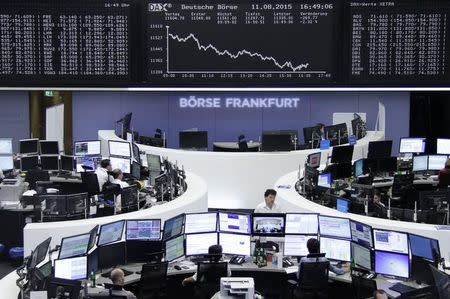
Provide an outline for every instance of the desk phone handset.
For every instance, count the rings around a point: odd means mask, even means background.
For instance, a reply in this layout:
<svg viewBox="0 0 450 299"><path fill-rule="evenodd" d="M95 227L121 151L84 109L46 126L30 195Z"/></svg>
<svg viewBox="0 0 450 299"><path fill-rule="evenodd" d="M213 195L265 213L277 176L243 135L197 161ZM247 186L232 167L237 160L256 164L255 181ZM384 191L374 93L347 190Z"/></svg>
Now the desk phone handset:
<svg viewBox="0 0 450 299"><path fill-rule="evenodd" d="M232 257L229 262L231 264L243 264L245 262L245 258L244 256L240 256L236 255Z"/></svg>
<svg viewBox="0 0 450 299"><path fill-rule="evenodd" d="M289 267L294 266L294 263L288 258L283 258L283 262L282 263L283 267Z"/></svg>
<svg viewBox="0 0 450 299"><path fill-rule="evenodd" d="M364 274L364 278L369 279L375 279L376 278L376 274L374 273L369 273L365 275Z"/></svg>

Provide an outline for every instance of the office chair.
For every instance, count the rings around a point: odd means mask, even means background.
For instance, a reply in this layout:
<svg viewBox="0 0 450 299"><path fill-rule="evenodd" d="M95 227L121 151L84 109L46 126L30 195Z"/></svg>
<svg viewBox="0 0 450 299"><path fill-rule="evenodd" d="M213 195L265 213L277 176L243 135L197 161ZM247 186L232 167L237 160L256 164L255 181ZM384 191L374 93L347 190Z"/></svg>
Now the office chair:
<svg viewBox="0 0 450 299"><path fill-rule="evenodd" d="M227 277L228 271L227 272L228 262L199 262L197 268L197 281L195 285L195 298L211 298L220 288L220 277Z"/></svg>
<svg viewBox="0 0 450 299"><path fill-rule="evenodd" d="M38 170L40 169L35 169L33 170L28 170L25 179L25 181L29 183L29 189L34 190L36 189L36 182L41 181L50 181L50 177L48 171Z"/></svg>
<svg viewBox="0 0 450 299"><path fill-rule="evenodd" d="M246 139L244 135L240 135L238 138L238 143L239 151L242 152L247 152L248 150L248 145Z"/></svg>
<svg viewBox="0 0 450 299"><path fill-rule="evenodd" d="M289 280L287 285L293 286L292 291L293 298L310 299L324 299L328 298L328 280L330 261L319 261L319 258L317 256L316 262L308 263L302 263L299 275L298 281Z"/></svg>
<svg viewBox="0 0 450 299"><path fill-rule="evenodd" d="M91 197L100 193L99 187L98 178L95 172L81 172L81 178L84 190L88 193L89 197Z"/></svg>
<svg viewBox="0 0 450 299"><path fill-rule="evenodd" d="M139 209L139 203L138 205L139 199L138 190L136 185L131 185L133 186L127 187L125 188L120 191L120 197L121 201L122 213L126 212L135 211Z"/></svg>
<svg viewBox="0 0 450 299"><path fill-rule="evenodd" d="M158 128L155 130L154 138L158 138L161 139L162 137L162 130Z"/></svg>
<svg viewBox="0 0 450 299"><path fill-rule="evenodd" d="M159 262L155 263L142 264L140 284L141 289L140 294L140 299L151 299L156 298L167 297L167 274L168 262Z"/></svg>
<svg viewBox="0 0 450 299"><path fill-rule="evenodd" d="M375 280L364 278L364 277L352 274L351 276L352 280L352 288L354 297L352 298L357 299L363 299L372 297L373 293L377 290L377 285Z"/></svg>
<svg viewBox="0 0 450 299"><path fill-rule="evenodd" d="M438 294L435 286L428 286L424 287L405 292L401 294L400 299L436 299Z"/></svg>

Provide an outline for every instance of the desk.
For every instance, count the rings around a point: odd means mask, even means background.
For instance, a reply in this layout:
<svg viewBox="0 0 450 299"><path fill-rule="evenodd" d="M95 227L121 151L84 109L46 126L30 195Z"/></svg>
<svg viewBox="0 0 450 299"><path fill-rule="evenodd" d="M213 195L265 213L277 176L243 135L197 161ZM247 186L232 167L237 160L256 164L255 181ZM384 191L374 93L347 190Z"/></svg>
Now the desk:
<svg viewBox="0 0 450 299"><path fill-rule="evenodd" d="M214 142L213 145L213 151L216 152L239 152L239 146L237 142ZM247 152L257 152L259 151L260 143L258 142L247 142L248 149Z"/></svg>

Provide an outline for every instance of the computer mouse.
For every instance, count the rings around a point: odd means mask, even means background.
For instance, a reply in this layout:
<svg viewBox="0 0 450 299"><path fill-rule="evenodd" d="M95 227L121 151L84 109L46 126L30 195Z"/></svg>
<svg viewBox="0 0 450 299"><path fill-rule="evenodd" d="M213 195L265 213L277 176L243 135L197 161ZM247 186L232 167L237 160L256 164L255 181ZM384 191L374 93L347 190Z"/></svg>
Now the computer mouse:
<svg viewBox="0 0 450 299"><path fill-rule="evenodd" d="M174 269L178 270L182 270L182 269L179 265L175 265L174 268Z"/></svg>

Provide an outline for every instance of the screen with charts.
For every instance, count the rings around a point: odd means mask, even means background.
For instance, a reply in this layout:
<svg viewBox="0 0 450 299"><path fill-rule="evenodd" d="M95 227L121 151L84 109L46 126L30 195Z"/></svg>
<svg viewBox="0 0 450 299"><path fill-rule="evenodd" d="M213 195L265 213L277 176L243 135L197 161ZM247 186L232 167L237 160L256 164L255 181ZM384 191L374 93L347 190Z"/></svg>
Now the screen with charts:
<svg viewBox="0 0 450 299"><path fill-rule="evenodd" d="M410 275L410 269L409 256L406 254L401 254L389 252L379 251L375 250L375 273L387 275L404 278L408 278Z"/></svg>
<svg viewBox="0 0 450 299"><path fill-rule="evenodd" d="M422 153L425 151L425 147L426 141L425 143L425 138L401 138L400 143L400 148L399 152L402 153Z"/></svg>
<svg viewBox="0 0 450 299"><path fill-rule="evenodd" d="M222 232L232 232L246 234L251 234L251 225L250 214L243 214L229 213L219 212L219 230Z"/></svg>
<svg viewBox="0 0 450 299"><path fill-rule="evenodd" d="M320 240L320 252L326 254L325 257L332 260L347 261L351 261L351 245L349 240L344 240L331 238L321 237Z"/></svg>
<svg viewBox="0 0 450 299"><path fill-rule="evenodd" d="M408 237L407 233L396 232L392 231L373 229L374 239L374 247L376 250L380 250L405 254L409 254L408 243Z"/></svg>
<svg viewBox="0 0 450 299"><path fill-rule="evenodd" d="M447 157L446 155L429 155L428 158L428 170L440 170L444 168L445 168Z"/></svg>
<svg viewBox="0 0 450 299"><path fill-rule="evenodd" d="M372 227L355 221L351 221L350 223L352 239L353 241L366 247L372 248L373 244Z"/></svg>
<svg viewBox="0 0 450 299"><path fill-rule="evenodd" d="M345 238L349 239L351 238L350 223L349 219L319 215L319 223L320 235Z"/></svg>
<svg viewBox="0 0 450 299"><path fill-rule="evenodd" d="M76 166L75 167L77 173L80 173L85 171L87 172L91 172L95 171L99 166L100 168L101 159L103 159L99 156L76 156L75 159ZM84 170L83 166L90 168L88 169Z"/></svg>
<svg viewBox="0 0 450 299"><path fill-rule="evenodd" d="M318 234L318 214L302 214L286 213L286 221L285 234Z"/></svg>
<svg viewBox="0 0 450 299"><path fill-rule="evenodd" d="M182 214L175 217L169 219L164 222L163 236L163 240L166 240L179 235L183 233L183 227L185 215L183 214Z"/></svg>
<svg viewBox="0 0 450 299"><path fill-rule="evenodd" d="M186 254L187 256L198 255L204 255L208 254L208 250L211 245L216 245L217 243L217 233L202 233L200 234L187 234L186 237Z"/></svg>
<svg viewBox="0 0 450 299"><path fill-rule="evenodd" d="M180 235L180 236L174 238L166 241L165 244L165 260L169 262L170 262L181 257L185 255L184 244L184 235Z"/></svg>
<svg viewBox="0 0 450 299"><path fill-rule="evenodd" d="M362 268L367 270L371 270L372 269L372 265L371 250L354 242L351 243L353 261L354 261L355 265Z"/></svg>
<svg viewBox="0 0 450 299"><path fill-rule="evenodd" d="M414 172L423 171L427 170L428 164L428 156L426 155L422 155L424 156L414 156L413 159L413 170Z"/></svg>
<svg viewBox="0 0 450 299"><path fill-rule="evenodd" d="M88 233L89 234L84 234L76 236L71 237L63 238L61 242L61 247L59 253L59 259L63 259L67 258L86 254L88 249L89 244L91 235Z"/></svg>
<svg viewBox="0 0 450 299"><path fill-rule="evenodd" d="M154 219L152 220L127 220L126 225L126 240L133 240L154 241L160 239L161 223L161 219Z"/></svg>
<svg viewBox="0 0 450 299"><path fill-rule="evenodd" d="M83 256L79 257L64 259L55 260L54 267L54 277L59 278L73 280L87 279L87 256Z"/></svg>
<svg viewBox="0 0 450 299"><path fill-rule="evenodd" d="M77 156L97 156L101 155L101 143L98 139L93 141L79 141L75 142L74 147L74 155Z"/></svg>
<svg viewBox="0 0 450 299"><path fill-rule="evenodd" d="M309 254L307 247L307 241L312 238L316 238L317 240L317 236L309 235L287 235L285 236L284 245L284 256L305 256Z"/></svg>
<svg viewBox="0 0 450 299"><path fill-rule="evenodd" d="M358 177L364 174L363 167L364 159L360 159L354 162L354 176L357 177Z"/></svg>
<svg viewBox="0 0 450 299"><path fill-rule="evenodd" d="M437 141L437 154L450 155L450 139L444 139L438 138Z"/></svg>
<svg viewBox="0 0 450 299"><path fill-rule="evenodd" d="M127 158L109 157L111 164L112 169L119 169L123 172L122 173L128 174L131 173L131 160Z"/></svg>
<svg viewBox="0 0 450 299"><path fill-rule="evenodd" d="M8 154L12 155L13 154L12 139L10 138L0 138L0 154L3 155Z"/></svg>
<svg viewBox="0 0 450 299"><path fill-rule="evenodd" d="M121 220L123 221L119 221L107 224L102 225L100 228L98 239L98 246L114 242L121 240L125 221Z"/></svg>
<svg viewBox="0 0 450 299"><path fill-rule="evenodd" d="M214 232L217 230L217 213L198 213L194 214L186 214L185 219L185 234L191 233L195 233Z"/></svg>
<svg viewBox="0 0 450 299"><path fill-rule="evenodd" d="M219 233L219 243L222 247L224 255L225 254L233 255L250 256L250 235L235 234L227 233Z"/></svg>
<svg viewBox="0 0 450 299"><path fill-rule="evenodd" d="M266 236L275 235L283 235L285 231L285 216L281 214L253 214L253 229L252 231L254 235L268 235Z"/></svg>
<svg viewBox="0 0 450 299"><path fill-rule="evenodd" d="M330 173L323 173L318 176L318 181L317 185L322 187L331 188L332 178Z"/></svg>
<svg viewBox="0 0 450 299"><path fill-rule="evenodd" d="M9 170L14 168L13 157L12 155L8 156L0 156L0 169L3 170Z"/></svg>
<svg viewBox="0 0 450 299"><path fill-rule="evenodd" d="M129 142L115 141L109 140L109 152L110 156L117 156L122 157L131 158L131 149L130 144Z"/></svg>

